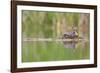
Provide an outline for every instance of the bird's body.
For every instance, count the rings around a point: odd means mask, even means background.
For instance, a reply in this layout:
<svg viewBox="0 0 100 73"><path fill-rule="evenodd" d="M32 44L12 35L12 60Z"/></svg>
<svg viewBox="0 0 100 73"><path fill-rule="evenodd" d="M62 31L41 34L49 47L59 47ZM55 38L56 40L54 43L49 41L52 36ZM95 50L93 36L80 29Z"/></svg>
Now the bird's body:
<svg viewBox="0 0 100 73"><path fill-rule="evenodd" d="M78 33L75 31L70 31L72 32L67 32L63 34L63 39L71 39L78 38Z"/></svg>

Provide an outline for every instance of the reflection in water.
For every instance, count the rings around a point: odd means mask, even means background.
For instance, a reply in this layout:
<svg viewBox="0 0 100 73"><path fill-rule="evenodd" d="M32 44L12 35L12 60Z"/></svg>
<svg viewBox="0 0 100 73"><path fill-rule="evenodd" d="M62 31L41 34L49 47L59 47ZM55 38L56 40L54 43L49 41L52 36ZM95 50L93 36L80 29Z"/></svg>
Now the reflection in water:
<svg viewBox="0 0 100 73"><path fill-rule="evenodd" d="M22 41L22 62L31 62L46 61L54 61L69 60L77 60L81 59L80 60L84 59L88 59L90 58L89 54L90 55L89 41L83 41L85 40L80 41L76 41L72 40L74 41Z"/></svg>
<svg viewBox="0 0 100 73"><path fill-rule="evenodd" d="M82 40L80 41L76 41L72 40L74 41L63 41L63 44L66 49L69 50L70 54L71 52L70 56L72 56L76 55L78 56L74 56L78 58L79 56L80 59L84 59L89 58L90 54L89 56L90 50L89 52L90 48L89 45L89 41Z"/></svg>
<svg viewBox="0 0 100 73"><path fill-rule="evenodd" d="M65 48L72 48L72 49L76 48L76 46L78 42L72 41L64 41L63 43Z"/></svg>
<svg viewBox="0 0 100 73"><path fill-rule="evenodd" d="M70 48L74 49L78 47L80 44L81 48L85 48L88 41L83 40L79 41L72 40L70 41L63 41L63 44L65 48Z"/></svg>

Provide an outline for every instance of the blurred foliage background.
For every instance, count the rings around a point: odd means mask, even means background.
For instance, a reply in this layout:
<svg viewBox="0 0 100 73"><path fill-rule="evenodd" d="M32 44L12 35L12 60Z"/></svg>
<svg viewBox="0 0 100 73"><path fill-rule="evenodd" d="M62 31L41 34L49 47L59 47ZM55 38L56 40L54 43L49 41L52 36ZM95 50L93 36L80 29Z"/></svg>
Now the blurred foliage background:
<svg viewBox="0 0 100 73"><path fill-rule="evenodd" d="M49 38L53 37L51 38L55 37L54 38L58 37L64 33L64 32L71 31L72 29L72 27L76 27L78 32L81 34L79 35L84 35L85 38L85 35L89 35L89 14L83 13L70 13L72 12L68 13L52 12L47 12L27 11L23 10L25 11L22 11L22 18L23 16L22 25L23 23L22 29L23 35L29 37L34 37L39 38L37 37L42 38ZM81 28L83 27L86 29Z"/></svg>

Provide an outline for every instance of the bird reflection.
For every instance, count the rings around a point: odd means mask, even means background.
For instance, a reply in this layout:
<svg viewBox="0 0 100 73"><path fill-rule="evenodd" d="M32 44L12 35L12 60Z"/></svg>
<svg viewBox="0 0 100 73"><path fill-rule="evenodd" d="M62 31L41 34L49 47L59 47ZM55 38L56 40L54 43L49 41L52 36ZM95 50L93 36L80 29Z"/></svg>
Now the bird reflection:
<svg viewBox="0 0 100 73"><path fill-rule="evenodd" d="M64 46L65 48L69 48L73 49L77 47L77 43L79 42L73 41L63 41Z"/></svg>

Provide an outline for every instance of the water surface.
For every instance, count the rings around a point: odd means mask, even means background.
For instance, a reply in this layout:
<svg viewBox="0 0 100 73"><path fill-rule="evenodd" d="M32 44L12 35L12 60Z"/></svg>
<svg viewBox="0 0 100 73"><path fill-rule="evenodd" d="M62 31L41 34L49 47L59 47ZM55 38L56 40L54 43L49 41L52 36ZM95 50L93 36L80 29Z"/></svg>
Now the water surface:
<svg viewBox="0 0 100 73"><path fill-rule="evenodd" d="M89 46L89 42L81 42L83 41L77 42L73 41L69 42L65 41L67 42L59 41L23 41L22 44L23 44L22 47L22 62L32 62L47 61L55 61L70 60L78 60L89 59L90 55L88 54L90 54L89 49L90 51Z"/></svg>

